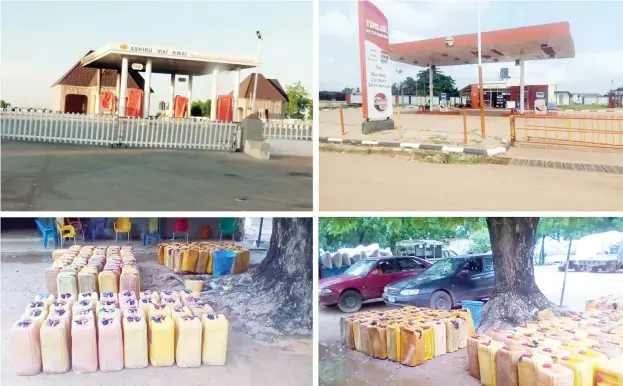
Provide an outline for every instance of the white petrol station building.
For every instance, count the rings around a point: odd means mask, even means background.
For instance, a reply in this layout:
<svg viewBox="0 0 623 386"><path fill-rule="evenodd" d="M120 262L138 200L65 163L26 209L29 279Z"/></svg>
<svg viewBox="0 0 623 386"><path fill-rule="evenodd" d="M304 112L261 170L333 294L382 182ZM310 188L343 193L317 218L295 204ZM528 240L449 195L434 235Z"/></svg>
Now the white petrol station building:
<svg viewBox="0 0 623 386"><path fill-rule="evenodd" d="M142 117L149 117L151 82L152 73L170 74L170 100L167 116L173 117L176 76L187 76L188 90L188 104L192 103L193 80L194 76L212 75L211 106L210 119L216 120L218 77L220 73L229 72L234 74L232 107L233 113L237 111L241 70L255 67L259 65L257 57L245 56L237 56L209 53L187 51L161 47L134 45L122 43L109 43L83 57L80 62L81 66L85 68L96 69L94 85L96 89L93 93L96 99L93 113L98 114L102 113L100 98L102 94L102 71L115 70L116 74L116 96L119 102L117 112L119 116L126 116L126 98L128 94L128 78L129 71L142 73L144 77L143 88ZM190 106L187 107L186 116L190 117Z"/></svg>

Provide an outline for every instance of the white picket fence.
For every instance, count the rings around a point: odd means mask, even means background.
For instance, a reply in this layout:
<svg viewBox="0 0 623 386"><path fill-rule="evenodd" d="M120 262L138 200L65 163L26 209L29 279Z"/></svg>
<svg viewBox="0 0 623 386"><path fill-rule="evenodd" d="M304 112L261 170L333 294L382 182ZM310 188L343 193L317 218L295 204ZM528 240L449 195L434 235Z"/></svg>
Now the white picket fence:
<svg viewBox="0 0 623 386"><path fill-rule="evenodd" d="M2 139L42 142L111 146L177 148L221 150L235 150L239 145L239 124L235 123L188 119L163 119L121 118L110 115L94 115L72 114L38 111L15 111L3 110L0 114L0 131Z"/></svg>
<svg viewBox="0 0 623 386"><path fill-rule="evenodd" d="M119 132L117 122L117 117L108 115L94 115L68 114L40 111L17 111L3 110L0 114L0 131L2 139L38 142L45 142L71 144L79 144L109 146L119 143Z"/></svg>
<svg viewBox="0 0 623 386"><path fill-rule="evenodd" d="M267 121L263 121L264 129L264 138L267 139L294 140L301 140L312 141L312 124L310 121L296 120L269 120Z"/></svg>
<svg viewBox="0 0 623 386"><path fill-rule="evenodd" d="M232 150L236 148L239 124L230 122L222 122L188 119L158 119L126 118L120 124L120 136L123 140L122 145L130 147L150 147L196 149L213 150Z"/></svg>

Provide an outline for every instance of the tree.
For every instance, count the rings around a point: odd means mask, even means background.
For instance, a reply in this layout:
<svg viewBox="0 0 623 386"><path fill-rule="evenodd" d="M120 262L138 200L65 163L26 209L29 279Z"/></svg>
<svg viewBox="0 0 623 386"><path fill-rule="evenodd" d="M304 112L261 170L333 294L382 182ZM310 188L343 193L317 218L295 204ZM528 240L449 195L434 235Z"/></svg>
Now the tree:
<svg viewBox="0 0 623 386"><path fill-rule="evenodd" d="M354 247L361 244L379 243L382 248L393 248L398 241L409 239L431 239L442 240L450 238L465 238L472 230L484 227L484 221L480 219L473 219L467 222L461 219L433 218L382 218L378 217L356 218L325 218L319 218L319 247L326 250L336 250L342 247Z"/></svg>
<svg viewBox="0 0 623 386"><path fill-rule="evenodd" d="M341 92L347 94L351 94L356 90L353 88L345 87Z"/></svg>
<svg viewBox="0 0 623 386"><path fill-rule="evenodd" d="M194 117L199 117L203 116L203 111L202 106L203 108L203 103L200 101L193 101L191 107L190 115Z"/></svg>
<svg viewBox="0 0 623 386"><path fill-rule="evenodd" d="M481 253L485 253L491 251L491 243L489 233L487 229L480 229L474 232L470 237L472 242L467 251L468 254Z"/></svg>
<svg viewBox="0 0 623 386"><path fill-rule="evenodd" d="M402 95L410 95L429 96L429 70L423 70L417 73L417 80L415 80L411 77L407 77L402 83ZM448 96L459 96L459 92L455 85L455 81L451 76L443 74L441 70L436 69L433 74L433 87L434 95L438 96L442 93L450 94ZM392 90L393 96L398 94L399 85L393 83Z"/></svg>
<svg viewBox="0 0 623 386"><path fill-rule="evenodd" d="M0 100L0 108L5 109L11 106L12 105L8 102L4 100Z"/></svg>
<svg viewBox="0 0 623 386"><path fill-rule="evenodd" d="M191 105L191 116L204 117L210 117L211 113L211 101L212 100L208 99L204 102L200 101L193 101Z"/></svg>
<svg viewBox="0 0 623 386"><path fill-rule="evenodd" d="M313 310L312 306L313 292L313 218L274 218L270 243L266 256L260 264L245 273L216 278L211 275L180 275L172 273L165 274L159 281L177 281L179 287L185 279L203 280L206 284L201 295L202 300L213 306L219 311L235 317L236 321L232 328L252 335L259 334L284 335L311 335L313 324ZM212 290L210 284L217 288Z"/></svg>
<svg viewBox="0 0 623 386"><path fill-rule="evenodd" d="M286 117L293 119L305 119L306 115L305 114L307 111L308 117L312 117L313 107L313 102L307 90L302 86L299 81L294 84L286 87L286 92L288 97L288 101L286 105Z"/></svg>

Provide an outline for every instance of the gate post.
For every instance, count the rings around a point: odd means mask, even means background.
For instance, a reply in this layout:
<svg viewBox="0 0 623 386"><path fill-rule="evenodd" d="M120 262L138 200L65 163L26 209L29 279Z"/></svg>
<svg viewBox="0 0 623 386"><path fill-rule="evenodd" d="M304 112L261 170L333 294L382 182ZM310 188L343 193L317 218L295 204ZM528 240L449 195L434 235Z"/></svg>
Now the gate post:
<svg viewBox="0 0 623 386"><path fill-rule="evenodd" d="M242 130L242 139L241 146L244 153L258 159L270 159L270 144L264 141L264 127L262 122L256 115L252 113L247 118L243 119L240 125L240 129Z"/></svg>

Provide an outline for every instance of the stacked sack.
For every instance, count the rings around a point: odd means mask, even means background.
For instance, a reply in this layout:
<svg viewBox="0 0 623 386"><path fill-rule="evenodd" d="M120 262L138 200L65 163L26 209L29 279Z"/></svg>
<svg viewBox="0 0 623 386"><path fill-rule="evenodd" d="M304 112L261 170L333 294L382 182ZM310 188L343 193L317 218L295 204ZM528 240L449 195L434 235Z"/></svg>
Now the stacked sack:
<svg viewBox="0 0 623 386"><path fill-rule="evenodd" d="M351 349L379 359L387 359L398 362L407 366L417 366L432 358L456 351L461 348L466 347L469 334L475 334L472 316L468 309L449 311L443 311L407 306L402 308L386 311L372 311L362 312L342 317L340 321L341 343Z"/></svg>
<svg viewBox="0 0 623 386"><path fill-rule="evenodd" d="M468 366L470 375L480 380L482 385L513 384L522 386L543 385L571 386L576 385L623 385L623 311L590 309L582 313L568 313L563 317L555 318L550 310L540 311L535 322L509 330L494 329L483 335L473 335L468 340Z"/></svg>
<svg viewBox="0 0 623 386"><path fill-rule="evenodd" d="M338 269L347 268L362 259L366 259L371 257L386 256L392 256L392 251L388 248L384 249L380 248L379 244L375 243L367 246L360 245L354 248L342 248L335 252L325 252L323 249L319 250L321 266L325 269Z"/></svg>
<svg viewBox="0 0 623 386"><path fill-rule="evenodd" d="M99 247L87 246L73 246L66 250L54 251L53 256L54 261L51 267L45 269L45 281L47 291L56 295L69 293L75 296L79 293L86 292L110 292L117 293L122 290L130 290L136 293L140 292L140 271L133 253L133 246L103 246Z"/></svg>
<svg viewBox="0 0 623 386"><path fill-rule="evenodd" d="M76 294L64 294L58 298L49 293L37 295L20 319L13 326L10 333L15 372L19 375L35 375L42 371L46 373L63 373L72 368L75 373L92 373L98 371L118 371L124 368L145 368L150 362L152 366L170 366L176 363L180 367L197 367L201 365L225 365L229 324L225 316L215 314L210 306L200 301L199 294L188 289L178 292L165 290L160 293L153 291L142 291L137 299L135 291L125 290L118 293L107 291L101 293L87 292Z"/></svg>
<svg viewBox="0 0 623 386"><path fill-rule="evenodd" d="M158 263L164 265L175 272L185 272L203 274L207 273L212 275L214 266L214 252L221 250L230 250L236 253L230 272L235 274L248 271L250 262L250 251L243 247L228 243L208 242L194 242L192 243L162 243L158 245L157 259Z"/></svg>
<svg viewBox="0 0 623 386"><path fill-rule="evenodd" d="M619 296L609 295L610 296L606 296L596 299L587 301L585 306L587 310L593 309L604 310L623 310L623 296Z"/></svg>

